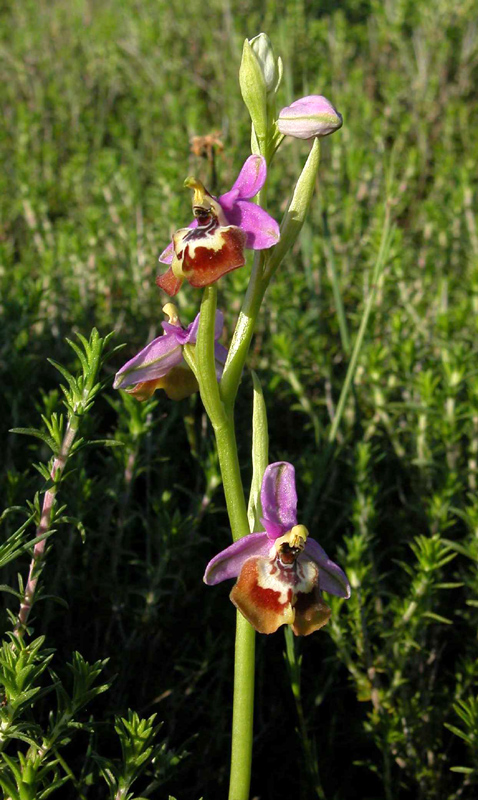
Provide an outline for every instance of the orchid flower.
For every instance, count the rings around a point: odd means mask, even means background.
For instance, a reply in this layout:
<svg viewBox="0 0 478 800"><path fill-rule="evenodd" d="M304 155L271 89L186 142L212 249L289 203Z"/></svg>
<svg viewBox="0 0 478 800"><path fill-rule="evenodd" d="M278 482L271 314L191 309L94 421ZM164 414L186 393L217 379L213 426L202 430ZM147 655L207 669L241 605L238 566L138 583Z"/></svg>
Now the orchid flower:
<svg viewBox="0 0 478 800"><path fill-rule="evenodd" d="M238 540L215 556L209 563L205 571L204 582L210 586L231 578L238 578L230 596L232 602L259 633L274 633L282 624L290 624L295 635L307 635L327 624L331 611L320 596L322 591L344 598L350 598L350 586L346 575L338 565L331 561L321 546L309 536L306 527L297 523L297 499L294 468L289 462L277 462L268 466L264 473L261 490L264 532L250 534Z"/></svg>
<svg viewBox="0 0 478 800"><path fill-rule="evenodd" d="M167 303L162 310L170 319L162 324L165 333L152 341L117 372L113 386L117 389L124 389L141 401L149 399L157 388L162 388L170 399L180 400L199 390L196 378L184 359L183 354L184 345L196 343L200 315L185 329L181 326L176 308L173 304ZM217 342L223 330L223 314L217 310L215 328L215 349L216 373L219 381L227 356L227 349Z"/></svg>
<svg viewBox="0 0 478 800"><path fill-rule="evenodd" d="M278 242L280 236L278 224L265 210L250 201L262 188L266 180L267 170L265 159L258 155L252 155L247 159L230 191L215 199L196 178L187 178L185 185L194 190L193 203L194 220L188 227L176 231L172 242L159 257L159 261L171 265L167 272L157 278L157 284L171 296L177 294L184 278L194 287L202 287L213 283L226 273L244 265L244 248L259 250L269 248Z"/></svg>

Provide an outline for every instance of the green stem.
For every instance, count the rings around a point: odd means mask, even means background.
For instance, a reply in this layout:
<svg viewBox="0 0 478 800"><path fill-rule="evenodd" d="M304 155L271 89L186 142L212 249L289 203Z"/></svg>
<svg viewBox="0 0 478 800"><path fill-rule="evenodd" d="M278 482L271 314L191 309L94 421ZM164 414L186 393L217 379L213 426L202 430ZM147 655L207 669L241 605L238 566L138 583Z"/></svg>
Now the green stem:
<svg viewBox="0 0 478 800"><path fill-rule="evenodd" d="M310 206L315 187L320 159L320 139L316 138L314 141L306 162L297 182L288 208L281 222L280 231L280 240L268 253L265 275L267 282L271 278L295 243L301 230Z"/></svg>
<svg viewBox="0 0 478 800"><path fill-rule="evenodd" d="M234 541L250 533L247 514L247 510L241 478L233 419L229 416L226 423L215 430L216 441L226 503Z"/></svg>
<svg viewBox="0 0 478 800"><path fill-rule="evenodd" d="M250 280L231 343L221 382L221 395L228 410L233 408L235 399L257 320L263 298L269 282L263 279L263 270L264 256L262 251L257 251L254 258Z"/></svg>
<svg viewBox="0 0 478 800"><path fill-rule="evenodd" d="M341 392L335 416L329 433L328 440L331 445L335 440L338 430L345 408L346 403L353 381L358 361L362 347L368 323L375 299L378 283L384 267L390 246L390 214L388 205L387 205L380 246L373 272L372 278L372 282L357 336L343 386Z"/></svg>
<svg viewBox="0 0 478 800"><path fill-rule="evenodd" d="M254 682L255 650L255 631L239 611L237 612L235 650L234 688L232 736L229 800L249 800L252 755L253 733Z"/></svg>
<svg viewBox="0 0 478 800"><path fill-rule="evenodd" d="M253 714L254 709L255 631L239 611L237 612L235 650L234 689L229 800L248 800L249 796L252 758ZM230 414L226 423L215 430L221 472L233 539L237 540L250 532L237 452L233 418Z"/></svg>
<svg viewBox="0 0 478 800"><path fill-rule="evenodd" d="M229 800L248 800L249 796L252 756L253 715L254 708L255 631L239 611L237 612L235 650L234 689ZM231 414L224 425L215 430L221 472L233 539L237 540L250 532L244 495L240 473L233 419Z"/></svg>
<svg viewBox="0 0 478 800"><path fill-rule="evenodd" d="M234 687L232 745L229 800L248 800L249 793L252 753L254 686L254 666L255 632L238 611L236 627L236 653ZM268 432L266 408L259 379L256 374L252 372L254 390L253 411L253 433L252 450L253 472L248 512L250 529L255 531L260 529L260 490L263 474L268 462Z"/></svg>
<svg viewBox="0 0 478 800"><path fill-rule="evenodd" d="M330 243L330 233L328 228L327 217L325 212L323 216L324 228L324 249L331 281L341 340L343 351L347 357L350 352L350 339L348 329L337 272L335 262L333 249Z"/></svg>
<svg viewBox="0 0 478 800"><path fill-rule="evenodd" d="M200 317L196 346L196 367L201 396L204 406L214 428L215 429L224 425L227 419L225 409L221 399L216 373L214 348L215 344L214 336L217 299L217 285L213 284L205 288L201 304Z"/></svg>
<svg viewBox="0 0 478 800"><path fill-rule="evenodd" d="M202 400L215 432L217 447L227 508L234 540L250 533L248 522L246 504L241 479L233 417L232 413L227 413L222 400L216 374L214 348L214 339L217 293L216 284L205 288L201 305L200 317L195 356L195 367Z"/></svg>
<svg viewBox="0 0 478 800"><path fill-rule="evenodd" d="M232 409L227 414L222 401L215 370L214 345L214 335L217 289L214 284L205 289L202 302L199 328L197 337L195 366L202 400L214 428L226 502L233 538L236 540L250 533L246 505L240 472ZM252 758L253 710L254 696L254 669L255 631L238 611L236 634L232 737L231 749L230 800L248 800L249 796Z"/></svg>
<svg viewBox="0 0 478 800"><path fill-rule="evenodd" d="M293 246L299 234L311 203L320 159L320 140L315 139L305 165L295 187L288 209L285 213L280 227L281 239L271 250L255 252L251 276L246 294L233 337L221 382L221 393L225 406L230 411L233 407L242 373L264 294L272 277L287 253Z"/></svg>

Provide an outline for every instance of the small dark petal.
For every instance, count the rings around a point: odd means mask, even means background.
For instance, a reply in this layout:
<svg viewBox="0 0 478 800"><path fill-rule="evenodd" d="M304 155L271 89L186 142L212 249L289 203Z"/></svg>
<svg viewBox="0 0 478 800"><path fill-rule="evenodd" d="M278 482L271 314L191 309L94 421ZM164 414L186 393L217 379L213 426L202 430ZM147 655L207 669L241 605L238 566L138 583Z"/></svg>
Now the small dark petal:
<svg viewBox="0 0 478 800"><path fill-rule="evenodd" d="M161 275L156 278L156 284L164 291L170 296L174 296L178 293L180 288L182 284L182 280L178 279L174 274L171 268L169 268L166 273Z"/></svg>
<svg viewBox="0 0 478 800"><path fill-rule="evenodd" d="M308 635L321 628L328 622L331 612L330 608L324 602L316 585L310 592L306 593L299 592L296 596L294 605L295 615L295 620L292 626L292 629L295 635Z"/></svg>

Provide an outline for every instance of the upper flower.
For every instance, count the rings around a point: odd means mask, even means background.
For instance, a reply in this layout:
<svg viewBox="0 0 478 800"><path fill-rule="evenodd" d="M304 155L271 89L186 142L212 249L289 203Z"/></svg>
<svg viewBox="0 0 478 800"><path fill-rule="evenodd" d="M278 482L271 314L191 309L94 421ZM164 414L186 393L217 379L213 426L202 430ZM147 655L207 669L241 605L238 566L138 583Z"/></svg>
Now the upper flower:
<svg viewBox="0 0 478 800"><path fill-rule="evenodd" d="M278 223L258 205L249 201L263 188L267 173L266 162L262 156L253 155L248 158L231 190L216 199L196 179L188 179L185 184L194 189L193 211L196 218L187 228L181 229L174 234L172 243L161 254L159 261L171 265L171 269L157 279L158 284L170 295L176 294L183 280L187 279L192 286L201 287L214 282L225 273L244 265L243 248L264 249L276 244L280 236Z"/></svg>
<svg viewBox="0 0 478 800"><path fill-rule="evenodd" d="M282 134L304 139L327 136L340 128L343 123L342 116L325 97L318 95L311 95L296 100L289 106L282 109L277 120L278 129Z"/></svg>
<svg viewBox="0 0 478 800"><path fill-rule="evenodd" d="M239 577L230 595L231 600L258 632L273 633L281 624L290 624L296 635L307 635L325 625L330 615L330 610L321 598L321 590L345 598L350 597L350 587L347 577L340 567L329 559L322 547L308 536L307 528L297 523L297 501L294 466L287 462L277 462L266 467L261 488L262 522L266 530L261 533L253 533L240 539L214 557L207 566L204 577L205 584L213 585L230 578Z"/></svg>
<svg viewBox="0 0 478 800"><path fill-rule="evenodd" d="M195 344L199 323L199 313L192 324L185 329L181 326L175 306L169 303L162 309L170 321L161 323L165 333L152 341L117 372L113 386L117 389L124 389L141 401L150 398L156 389L163 388L170 399L179 400L185 398L198 390L198 384L192 371L183 358L183 347L187 344ZM227 349L217 342L222 332L223 324L223 314L217 310L215 330L215 354L217 378L220 379L227 355Z"/></svg>

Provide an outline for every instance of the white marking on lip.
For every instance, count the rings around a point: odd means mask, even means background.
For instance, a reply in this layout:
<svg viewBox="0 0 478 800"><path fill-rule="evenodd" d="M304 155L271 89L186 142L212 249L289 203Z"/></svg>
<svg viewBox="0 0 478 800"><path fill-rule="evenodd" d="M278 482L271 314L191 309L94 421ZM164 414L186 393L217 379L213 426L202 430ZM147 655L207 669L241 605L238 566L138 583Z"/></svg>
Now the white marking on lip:
<svg viewBox="0 0 478 800"><path fill-rule="evenodd" d="M275 548L273 547L270 552L273 557L269 559L258 559L257 568L257 584L263 589L269 589L279 594L279 602L283 605L289 602L289 593L291 589L294 597L297 593L307 593L311 591L318 580L318 567L307 557L299 556L293 564L285 566L281 564L279 558L275 557Z"/></svg>

